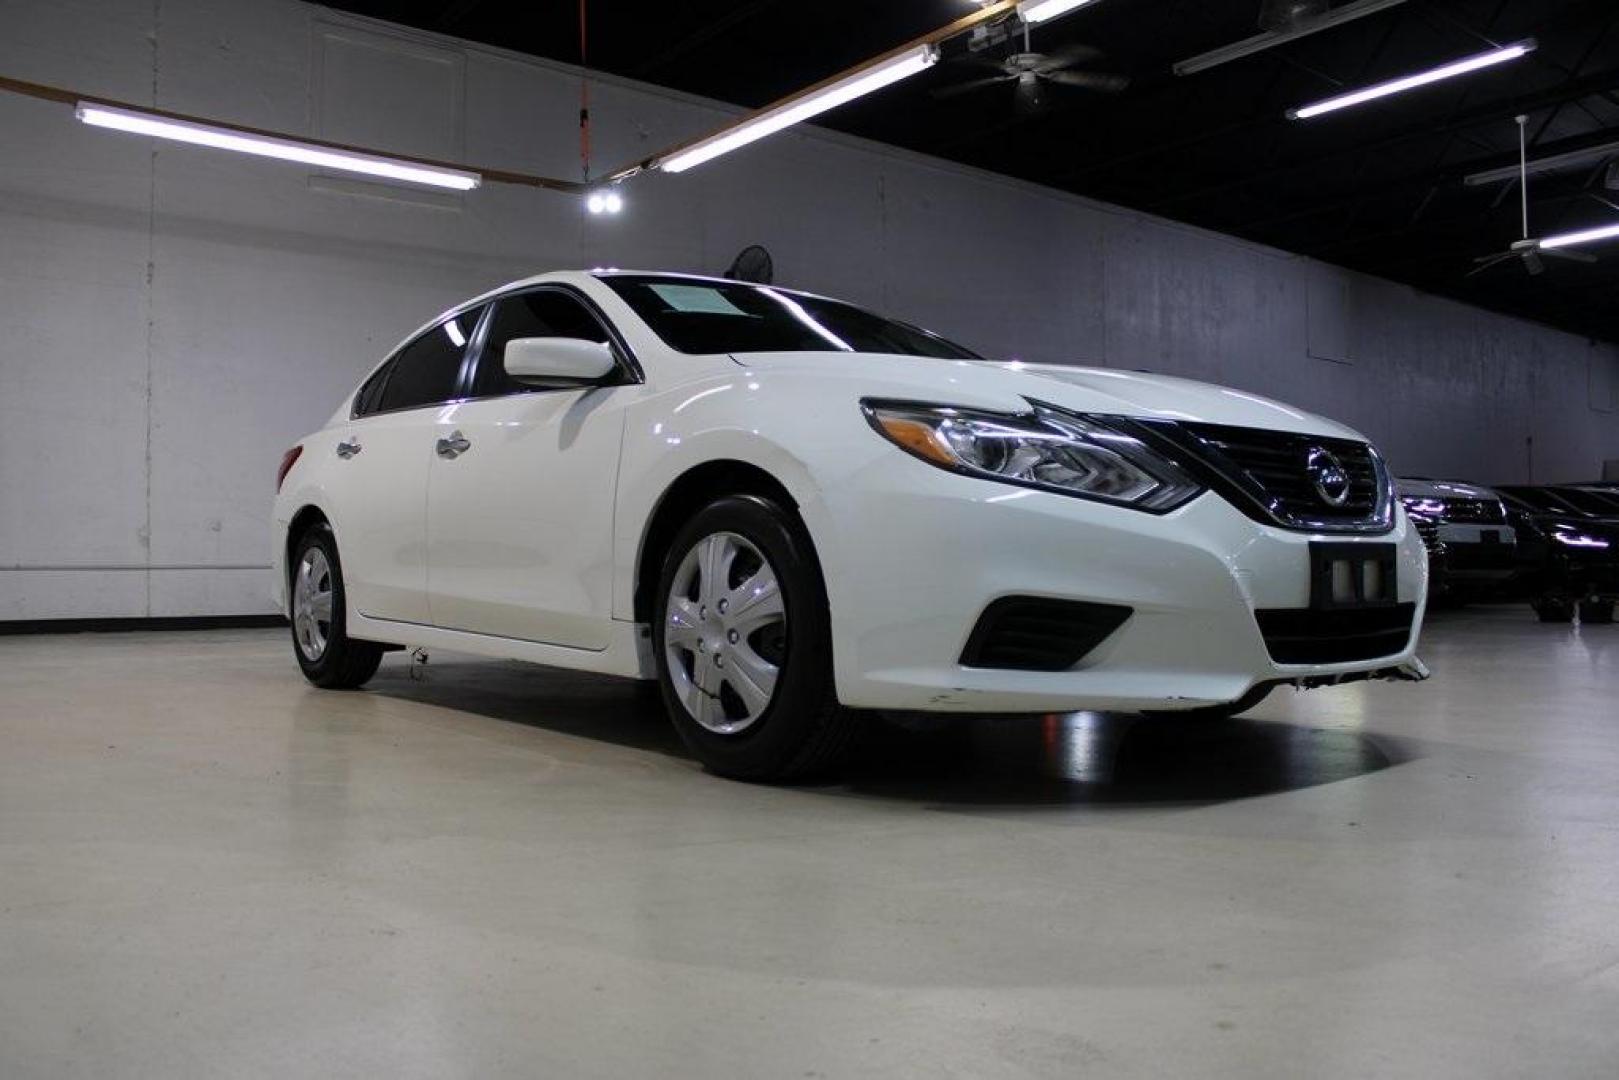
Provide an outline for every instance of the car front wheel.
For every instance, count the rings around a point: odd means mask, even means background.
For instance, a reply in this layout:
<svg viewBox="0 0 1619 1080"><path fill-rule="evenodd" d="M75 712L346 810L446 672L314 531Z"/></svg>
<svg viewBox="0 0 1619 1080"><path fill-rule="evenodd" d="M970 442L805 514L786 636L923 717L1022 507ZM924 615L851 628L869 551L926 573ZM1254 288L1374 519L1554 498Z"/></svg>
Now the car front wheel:
<svg viewBox="0 0 1619 1080"><path fill-rule="evenodd" d="M719 499L698 512L678 533L664 561L654 615L654 644L664 702L684 742L711 771L741 780L790 780L827 769L845 752L854 731L855 717L838 704L832 678L831 634L824 589L807 534L790 512L762 497L736 496Z"/></svg>

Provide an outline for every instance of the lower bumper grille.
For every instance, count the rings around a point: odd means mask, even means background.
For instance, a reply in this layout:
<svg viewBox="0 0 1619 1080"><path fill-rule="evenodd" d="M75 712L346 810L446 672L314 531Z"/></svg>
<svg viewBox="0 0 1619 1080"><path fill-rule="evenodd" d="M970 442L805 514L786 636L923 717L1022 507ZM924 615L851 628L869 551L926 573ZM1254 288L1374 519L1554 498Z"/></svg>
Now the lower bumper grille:
<svg viewBox="0 0 1619 1080"><path fill-rule="evenodd" d="M1397 654L1404 649L1410 638L1416 607L1412 602L1394 605L1343 610L1280 609L1260 610L1255 613L1268 651L1273 661L1282 664L1327 664L1368 660Z"/></svg>
<svg viewBox="0 0 1619 1080"><path fill-rule="evenodd" d="M1131 607L1029 597L1008 597L994 601L984 611L974 629L959 661L966 667L1038 671L1062 671L1074 666L1123 624L1132 613Z"/></svg>
<svg viewBox="0 0 1619 1080"><path fill-rule="evenodd" d="M1446 545L1450 558L1449 566L1453 571L1472 572L1490 572L1507 573L1513 571L1517 565L1516 544L1461 543L1451 542Z"/></svg>

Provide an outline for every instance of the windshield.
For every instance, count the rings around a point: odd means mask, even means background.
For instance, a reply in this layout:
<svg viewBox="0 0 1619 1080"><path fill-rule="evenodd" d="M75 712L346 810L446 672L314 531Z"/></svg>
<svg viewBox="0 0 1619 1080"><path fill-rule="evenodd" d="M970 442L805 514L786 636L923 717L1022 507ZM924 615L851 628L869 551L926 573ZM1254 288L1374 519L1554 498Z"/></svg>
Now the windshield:
<svg viewBox="0 0 1619 1080"><path fill-rule="evenodd" d="M1606 494L1575 489L1559 489L1557 493L1562 500L1586 512L1600 516L1612 516L1619 515L1619 501Z"/></svg>
<svg viewBox="0 0 1619 1080"><path fill-rule="evenodd" d="M1582 512L1550 491L1540 488L1517 486L1496 489L1503 495L1538 512L1578 516L1586 516Z"/></svg>
<svg viewBox="0 0 1619 1080"><path fill-rule="evenodd" d="M611 274L600 279L631 306L665 344L681 353L698 354L783 351L792 352L820 351L867 352L949 359L980 359L974 353L925 330L884 318L850 304L753 284L684 278Z"/></svg>

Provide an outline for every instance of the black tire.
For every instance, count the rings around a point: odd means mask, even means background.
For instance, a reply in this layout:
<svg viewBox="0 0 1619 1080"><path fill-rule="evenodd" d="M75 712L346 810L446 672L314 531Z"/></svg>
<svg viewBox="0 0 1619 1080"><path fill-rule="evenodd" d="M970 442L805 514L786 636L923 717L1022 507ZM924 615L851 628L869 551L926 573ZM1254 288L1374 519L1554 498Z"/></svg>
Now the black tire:
<svg viewBox="0 0 1619 1080"><path fill-rule="evenodd" d="M653 642L662 699L675 727L692 753L714 774L752 781L790 781L828 772L846 753L858 724L855 714L838 703L833 679L831 633L825 590L814 551L801 524L786 510L762 496L731 496L718 499L695 514L677 533L665 556L654 599ZM671 593L683 563L702 541L722 532L743 538L766 560L781 589L784 634L773 641L777 675L769 701L747 727L729 734L705 728L682 702L672 674L666 644Z"/></svg>
<svg viewBox="0 0 1619 1080"><path fill-rule="evenodd" d="M1228 719L1249 711L1259 705L1275 688L1275 684L1262 684L1252 688L1242 698L1230 703L1184 710L1148 710L1143 715L1157 718L1184 719L1193 721Z"/></svg>
<svg viewBox="0 0 1619 1080"><path fill-rule="evenodd" d="M1573 620L1575 609L1574 601L1555 597L1540 597L1533 601L1531 605L1535 611L1540 622L1551 624L1566 624Z"/></svg>
<svg viewBox="0 0 1619 1080"><path fill-rule="evenodd" d="M1579 603L1579 613L1580 621L1584 624L1610 624L1614 622L1615 604L1613 600L1603 600L1589 599Z"/></svg>
<svg viewBox="0 0 1619 1080"><path fill-rule="evenodd" d="M295 656L306 679L317 686L326 689L352 689L363 685L376 673L385 650L380 644L350 638L346 631L346 606L341 567L335 539L328 525L322 523L309 528L294 545L288 569L289 583L289 615L292 619L292 638ZM292 595L297 586L299 570L307 554L318 550L328 566L331 600L331 617L327 623L324 648L315 656L309 655L302 640Z"/></svg>

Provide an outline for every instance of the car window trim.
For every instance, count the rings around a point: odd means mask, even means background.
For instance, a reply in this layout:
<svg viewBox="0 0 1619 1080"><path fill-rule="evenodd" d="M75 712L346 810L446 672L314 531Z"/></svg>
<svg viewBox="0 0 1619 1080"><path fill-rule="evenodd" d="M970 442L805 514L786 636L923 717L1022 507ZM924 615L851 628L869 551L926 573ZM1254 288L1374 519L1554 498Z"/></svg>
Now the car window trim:
<svg viewBox="0 0 1619 1080"><path fill-rule="evenodd" d="M450 321L460 318L479 306L471 303L456 309L401 345L361 385L354 398L349 418L351 422L363 421L379 415L389 415L456 404L472 399L464 395L470 387L468 361L474 345L485 330L493 309L493 301L484 298L472 333L468 338L454 384L455 396L437 401L385 409L379 408L363 414L358 413L359 398L373 377L382 374L383 382L376 397L379 401L383 398L403 353L418 342L440 330Z"/></svg>
<svg viewBox="0 0 1619 1080"><path fill-rule="evenodd" d="M611 386L638 385L645 383L644 370L617 327L594 300L577 287L564 282L545 282L512 289L491 297L481 320L475 341L469 341L469 356L473 343L477 348L477 354L467 366L463 401L468 402L500 399L538 393L567 392ZM495 307L501 302L538 292L557 292L577 301L606 333L613 350L617 377L592 384L549 387L539 386L496 393L476 395L472 393L480 370L486 358L489 333L493 323Z"/></svg>

